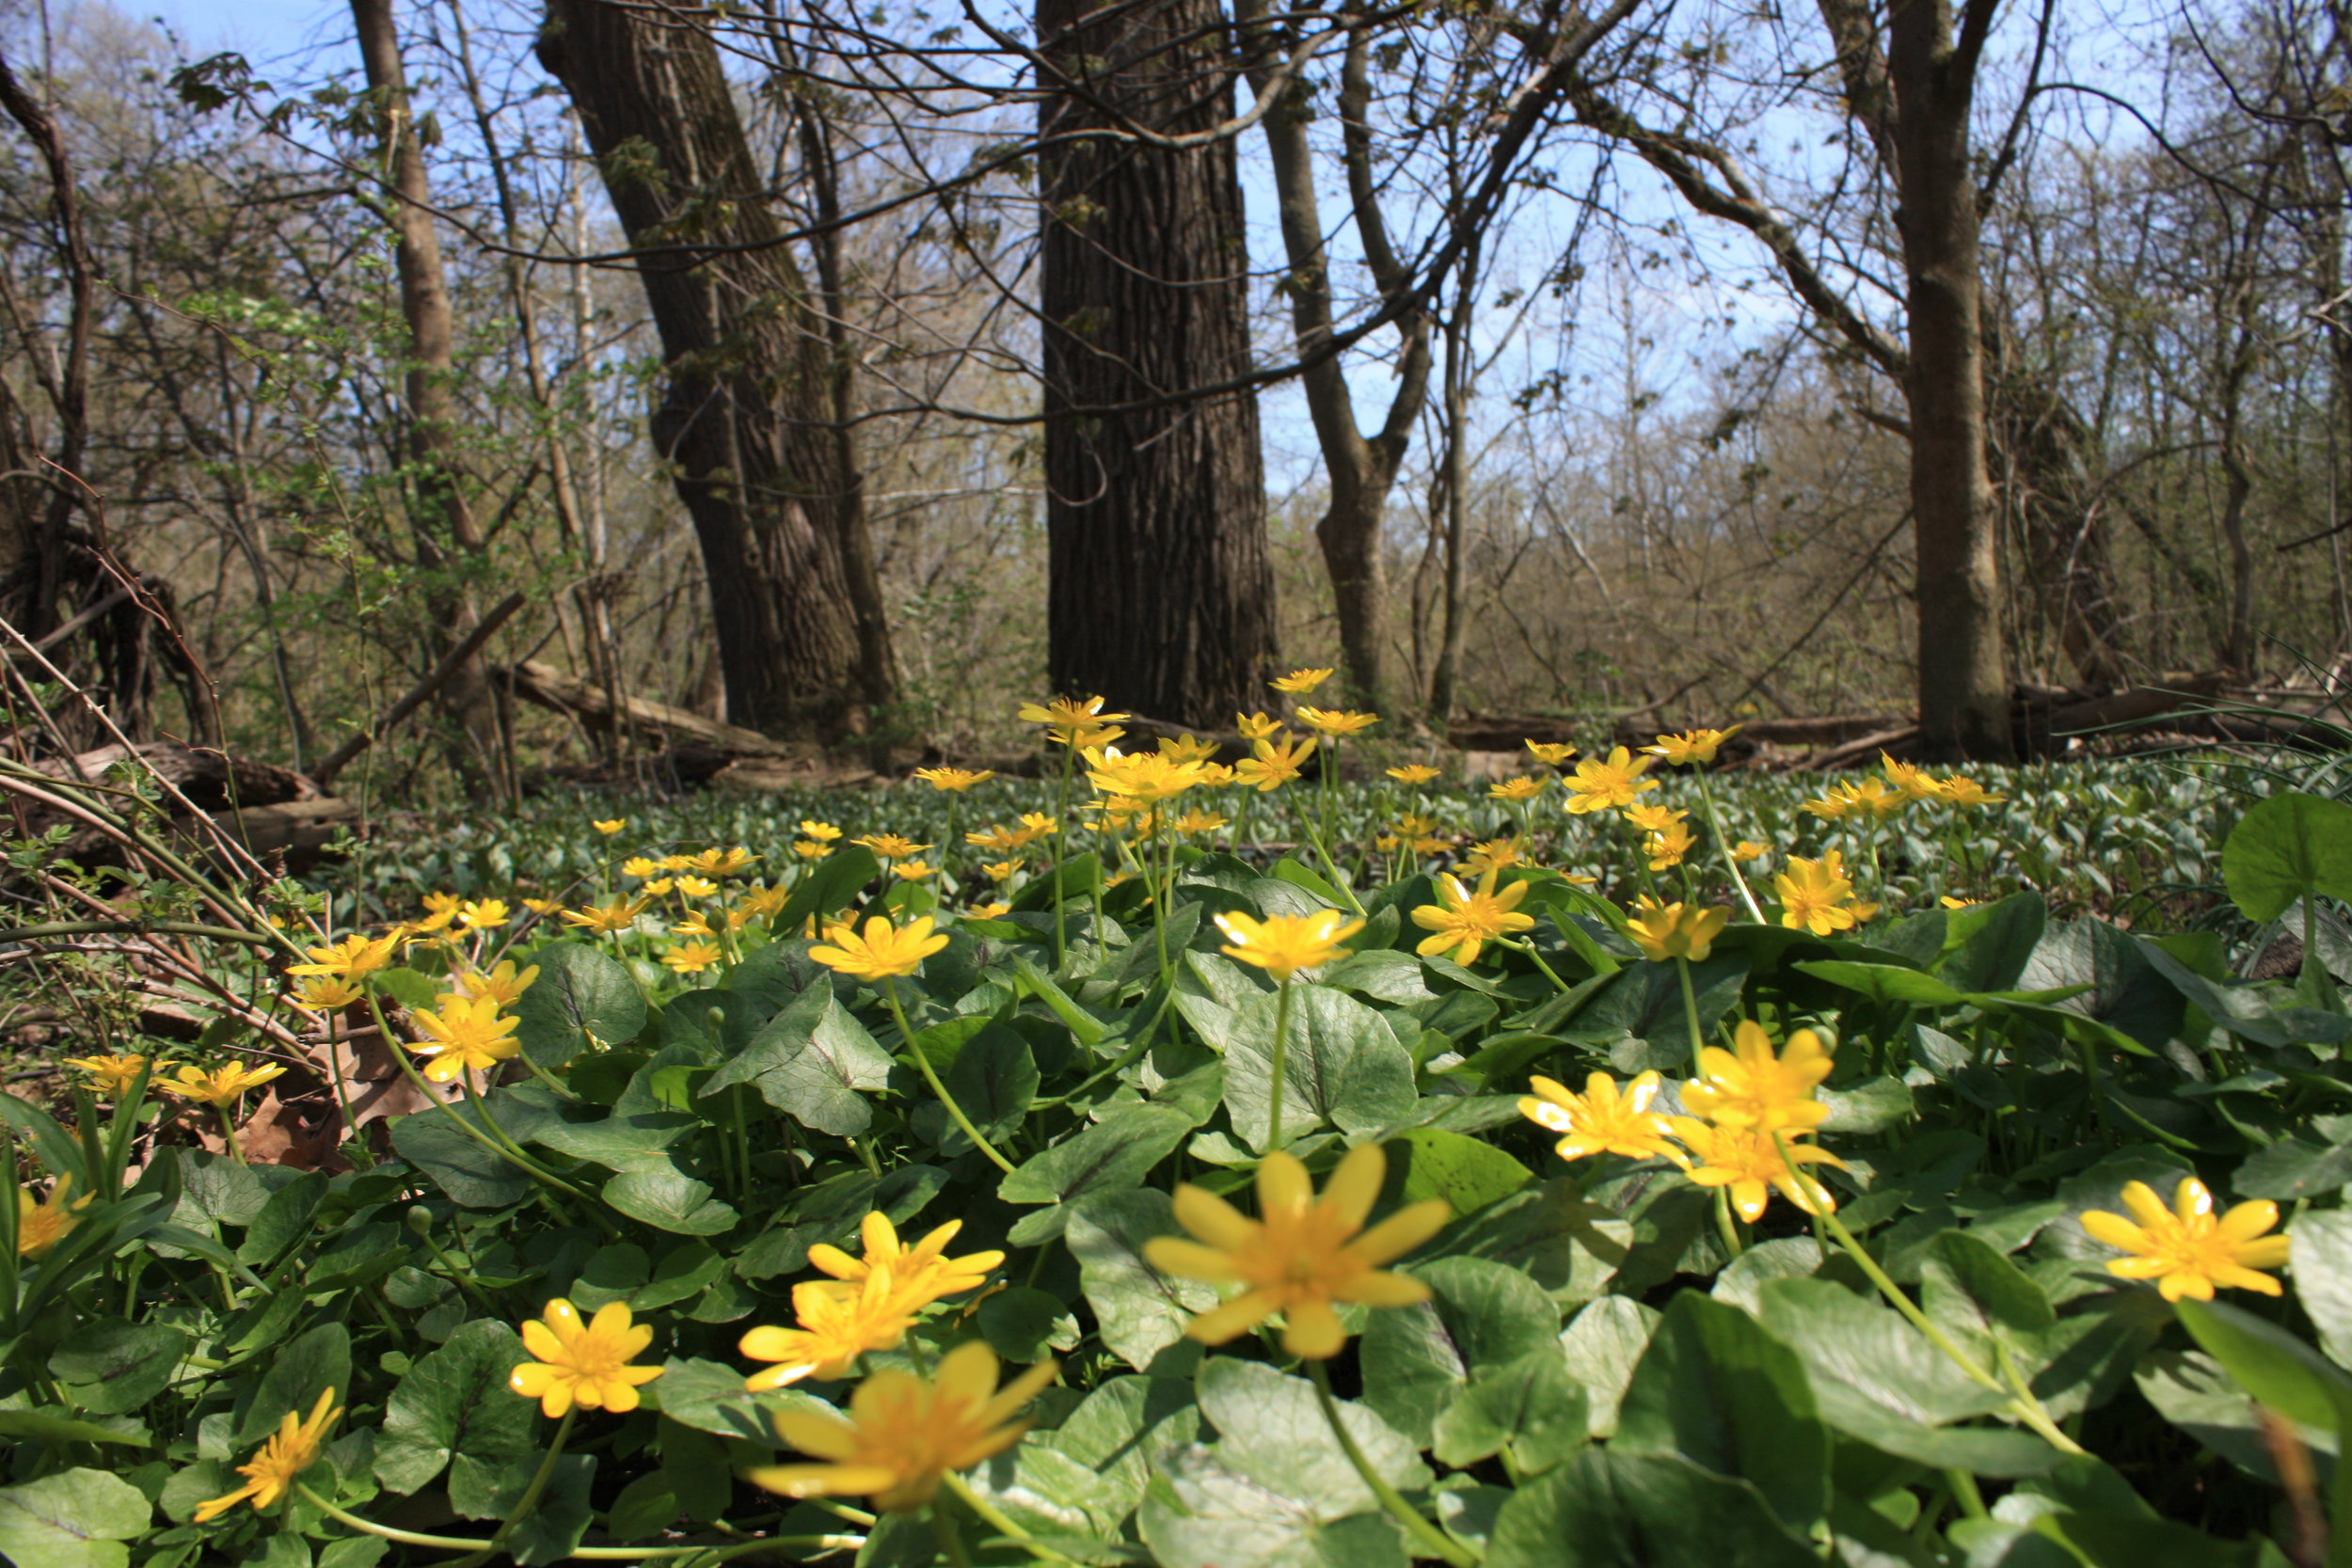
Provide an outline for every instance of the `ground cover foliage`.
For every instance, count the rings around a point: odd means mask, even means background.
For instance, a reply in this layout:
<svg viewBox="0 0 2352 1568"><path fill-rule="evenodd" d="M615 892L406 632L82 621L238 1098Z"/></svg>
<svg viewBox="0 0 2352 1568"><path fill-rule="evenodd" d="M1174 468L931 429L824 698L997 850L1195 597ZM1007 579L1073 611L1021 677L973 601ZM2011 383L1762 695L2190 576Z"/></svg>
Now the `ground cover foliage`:
<svg viewBox="0 0 2352 1568"><path fill-rule="evenodd" d="M21 1565L617 1560L1265 1564L2199 1565L2352 1561L2337 1447L2352 1410L2352 1119L2344 1064L2352 808L2278 764L1876 776L1857 784L1708 779L1705 733L1640 755L1532 760L1521 786L1338 785L1288 776L1297 738L1271 735L1238 779L1186 752L1105 752L1103 716L1068 709L1057 774L1020 784L942 771L905 789L802 802L566 805L390 840L321 888L230 885L196 864L127 895L158 939L307 1041L389 1033L424 1108L356 1136L322 1170L246 1162L215 1136L257 1092L349 1093L228 1015L195 1044L94 1036L58 1102L0 1098L19 1197L0 1196L2 1553ZM19 929L53 986L103 994L133 958ZM136 800L91 793L87 807L139 836ZM2286 934L2304 957L2244 976Z"/></svg>

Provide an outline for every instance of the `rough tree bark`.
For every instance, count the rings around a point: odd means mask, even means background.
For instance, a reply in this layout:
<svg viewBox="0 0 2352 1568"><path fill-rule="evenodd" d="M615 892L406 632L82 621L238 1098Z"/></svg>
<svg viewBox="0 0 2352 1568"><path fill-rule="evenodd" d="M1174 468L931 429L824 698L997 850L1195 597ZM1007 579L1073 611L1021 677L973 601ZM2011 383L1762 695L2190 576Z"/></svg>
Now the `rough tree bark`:
<svg viewBox="0 0 2352 1568"><path fill-rule="evenodd" d="M461 415L454 393L454 321L432 212L428 173L411 106L390 0L351 0L352 12L394 199L389 210L397 236L396 267L403 315L410 339L404 390L407 418L406 444L413 473L412 520L419 562L431 575L430 607L434 621L455 644L479 623L479 610L460 582L458 562L481 558L485 543L467 499L457 451ZM498 708L484 659L477 653L442 686L439 704L464 737L460 768L473 780L487 782L504 779Z"/></svg>
<svg viewBox="0 0 2352 1568"><path fill-rule="evenodd" d="M1230 137L1179 149L1097 138L1052 145L1052 138L1122 121L1164 136L1201 132L1232 115L1233 71L1216 0L1135 0L1097 10L1089 0L1038 0L1037 40L1052 70L1041 113L1043 230L1041 286L1049 559L1049 681L1057 691L1107 697L1113 706L1202 727L1230 723L1233 711L1262 705L1275 646L1274 587L1267 551L1257 404L1251 392L1196 393L1249 370L1242 198Z"/></svg>
<svg viewBox="0 0 2352 1568"><path fill-rule="evenodd" d="M1567 95L1579 120L1629 145L1699 211L1744 227L1767 246L1792 291L1821 325L1902 387L1908 406L1919 654L1917 687L1924 753L1934 760L2005 760L2014 754L2001 617L1997 520L1987 463L1979 198L1970 155L1970 119L1976 74L1997 0L1969 0L1957 20L1950 0L1895 0L1883 24L1868 0L1816 0L1836 51L1847 112L1868 138L1883 178L1890 183L1905 275L1905 342L1899 342L1860 314L1826 277L1728 150L1693 136L1643 125L1588 79L1572 84Z"/></svg>
<svg viewBox="0 0 2352 1568"><path fill-rule="evenodd" d="M774 735L834 741L866 732L873 709L892 700L896 683L882 596L850 450L838 430L828 346L808 308L812 293L784 245L711 36L699 18L597 0L550 0L538 55L569 92L631 244L647 252L638 266L669 366L664 401L654 416L654 435L695 526L708 581L731 721Z"/></svg>
<svg viewBox="0 0 2352 1568"><path fill-rule="evenodd" d="M1922 738L1931 756L2005 761L2014 753L2001 618L1997 518L1987 462L1978 188L1970 153L1970 122L1977 70L1997 0L1969 0L1957 24L1950 0L1894 0L1886 21L1884 79L1893 90L1879 101L1882 138L1892 143L1898 228L1905 268L1910 367L1905 390L1909 407L1918 628L1918 690ZM1859 22L1869 14L1851 0L1820 0L1850 84L1867 77L1867 65L1851 57Z"/></svg>
<svg viewBox="0 0 2352 1568"><path fill-rule="evenodd" d="M1314 116L1303 87L1294 86L1291 98L1263 119L1280 227L1290 267L1281 288L1290 300L1296 350L1311 362L1301 381L1326 469L1329 501L1314 531L1330 578L1349 693L1359 706L1385 711L1390 699L1384 615L1388 581L1381 537L1385 510L1426 391L1432 356L1427 314L1417 309L1400 321L1395 392L1376 434L1363 434L1341 356L1313 357L1334 332L1330 277L1308 128ZM1354 225L1375 289L1392 294L1406 286L1407 271L1395 253L1378 205L1366 116L1369 104L1369 28L1359 27L1349 36L1342 71L1338 109ZM1248 81L1255 91L1265 93L1273 76L1270 58L1253 47ZM1263 0L1239 0L1235 16L1247 24L1263 13Z"/></svg>

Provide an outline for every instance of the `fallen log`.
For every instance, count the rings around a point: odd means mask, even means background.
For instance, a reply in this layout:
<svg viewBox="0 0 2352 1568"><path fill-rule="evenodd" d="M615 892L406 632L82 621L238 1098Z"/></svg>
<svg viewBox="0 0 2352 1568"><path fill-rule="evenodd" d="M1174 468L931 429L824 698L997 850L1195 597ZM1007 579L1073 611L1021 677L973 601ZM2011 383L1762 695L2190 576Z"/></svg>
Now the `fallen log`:
<svg viewBox="0 0 2352 1568"><path fill-rule="evenodd" d="M31 765L38 771L65 782L101 779L110 766L135 758L179 791L197 809L213 812L318 800L324 793L312 778L285 768L167 740L126 746L119 743L78 753L70 760L49 758Z"/></svg>
<svg viewBox="0 0 2352 1568"><path fill-rule="evenodd" d="M669 738L692 740L723 752L750 757L791 757L802 752L757 732L704 717L682 708L634 695L621 698L621 721ZM587 727L602 729L614 722L612 705L603 689L537 660L527 659L493 669L494 680L526 701L576 717Z"/></svg>

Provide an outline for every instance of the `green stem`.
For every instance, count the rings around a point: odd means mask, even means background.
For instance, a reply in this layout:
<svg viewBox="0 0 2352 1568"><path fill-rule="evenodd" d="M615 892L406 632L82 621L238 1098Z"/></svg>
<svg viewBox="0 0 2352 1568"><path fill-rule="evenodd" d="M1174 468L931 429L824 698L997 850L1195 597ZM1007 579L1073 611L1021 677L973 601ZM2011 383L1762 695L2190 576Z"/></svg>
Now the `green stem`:
<svg viewBox="0 0 2352 1568"><path fill-rule="evenodd" d="M2087 1451L2058 1428L2038 1400L2014 1373L2008 1384L1994 1376L1966 1354L1912 1302L1833 1212L1820 1216L1833 1236L1887 1300L1968 1378L1989 1390L2012 1396L2007 1408L2010 1415L2065 1453L2078 1455Z"/></svg>
<svg viewBox="0 0 2352 1568"><path fill-rule="evenodd" d="M1276 1030L1271 1053L1271 1079L1267 1147L1270 1150L1283 1148L1282 1117L1288 1042L1288 1028L1291 1005L1291 980L1286 976L1278 986Z"/></svg>
<svg viewBox="0 0 2352 1568"><path fill-rule="evenodd" d="M1386 1512L1399 1523L1427 1555L1434 1555L1454 1568L1477 1568L1483 1556L1448 1535L1406 1502L1400 1493L1375 1470L1344 1425L1330 1389L1327 1369L1321 1359L1310 1359L1307 1364L1321 1409L1343 1451Z"/></svg>
<svg viewBox="0 0 2352 1568"><path fill-rule="evenodd" d="M588 1204L591 1218L614 1241L620 1235L587 1196L510 1146L503 1146L437 1094L416 1068L404 1044L393 1035L372 989L365 991L365 999L382 1042L411 1085L430 1103L443 1111L450 1120L477 1144L520 1169L545 1186Z"/></svg>
<svg viewBox="0 0 2352 1568"><path fill-rule="evenodd" d="M982 1135L940 1079L911 1027L896 992L894 977L885 975L882 980L885 999L906 1046L914 1058L918 1069L941 1104L957 1126L988 1159L1008 1175L1017 1168Z"/></svg>
<svg viewBox="0 0 2352 1568"><path fill-rule="evenodd" d="M1533 943L1524 940L1496 937L1495 943L1528 957L1552 984L1565 994L1574 989L1552 970Z"/></svg>
<svg viewBox="0 0 2352 1568"><path fill-rule="evenodd" d="M249 1163L237 1139L233 1121L227 1102L215 1102L214 1107L221 1125L222 1134L235 1162L242 1165Z"/></svg>
<svg viewBox="0 0 2352 1568"><path fill-rule="evenodd" d="M1694 770L1704 809L1718 849L1734 886L1752 920L1759 924L1765 922L1760 907L1739 868L1729 839L1725 834L1705 772L1702 768Z"/></svg>
<svg viewBox="0 0 2352 1568"><path fill-rule="evenodd" d="M713 1563L778 1548L811 1550L854 1550L865 1544L862 1538L844 1534L768 1538L723 1545L620 1546L577 1547L565 1560L622 1561L700 1559ZM299 1481L294 1489L327 1516L359 1532L405 1544L480 1554L491 1544L482 1540L431 1535L381 1525L349 1512L326 1499Z"/></svg>
<svg viewBox="0 0 2352 1568"><path fill-rule="evenodd" d="M573 1405L564 1414L536 1472L516 1505L501 1522L489 1542L477 1555L464 1560L453 1568L471 1568L495 1557L522 1521L534 1511L550 1481L579 1413L579 1406Z"/></svg>
<svg viewBox="0 0 2352 1568"><path fill-rule="evenodd" d="M1736 1259L1745 1252L1745 1245L1733 1214L1728 1187L1717 1187L1715 1191L1714 1212L1717 1227L1730 1259Z"/></svg>
<svg viewBox="0 0 2352 1568"><path fill-rule="evenodd" d="M943 1477L946 1486L988 1527L1043 1561L1075 1563L1079 1561L1037 1540L1012 1521L993 1504L975 1492L960 1474L949 1472Z"/></svg>
<svg viewBox="0 0 2352 1568"><path fill-rule="evenodd" d="M1704 1038L1689 958L1677 956L1676 961L1691 1043L1693 1077L1703 1079L1706 1075L1703 1060Z"/></svg>
<svg viewBox="0 0 2352 1568"><path fill-rule="evenodd" d="M272 938L225 927L176 922L132 921L81 921L45 924L0 930L0 942L14 942L88 934L167 934L190 936L272 948L279 944Z"/></svg>

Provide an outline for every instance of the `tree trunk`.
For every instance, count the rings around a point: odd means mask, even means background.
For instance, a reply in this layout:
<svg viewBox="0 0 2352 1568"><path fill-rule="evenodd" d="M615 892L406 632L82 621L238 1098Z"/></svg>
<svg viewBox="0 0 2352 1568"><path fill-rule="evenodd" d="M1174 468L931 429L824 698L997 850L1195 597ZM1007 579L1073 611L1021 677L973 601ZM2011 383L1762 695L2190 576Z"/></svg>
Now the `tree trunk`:
<svg viewBox="0 0 2352 1568"><path fill-rule="evenodd" d="M1363 435L1343 367L1338 355L1311 363L1301 379L1324 463L1329 499L1315 531L1331 586L1348 689L1358 706L1383 712L1390 703L1384 623L1388 589L1382 534L1386 506L1424 396L1431 358L1427 317L1417 310L1401 322L1396 389L1379 433ZM1303 88L1294 87L1291 99L1263 119L1280 228L1290 269L1282 286L1291 302L1295 344L1301 356L1312 356L1327 343L1334 328L1329 272L1308 129L1312 118ZM1380 211L1365 119L1369 103L1368 30L1360 27L1348 40L1339 107L1354 220L1375 283L1384 293L1403 287L1405 270L1394 256ZM1252 39L1249 78L1253 90L1263 93L1274 80L1266 40ZM1236 17L1252 21L1263 11L1263 0L1238 0Z"/></svg>
<svg viewBox="0 0 2352 1568"><path fill-rule="evenodd" d="M390 0L350 0L366 74L381 131L393 194L391 211L397 233L396 264L403 315L411 339L405 385L414 493L413 527L421 564L428 573L432 619L455 642L479 623L479 611L458 579L485 551L455 462L460 414L454 399L453 317L430 205L431 196L422 149L416 131ZM496 781L501 776L501 733L485 663L477 653L441 688L440 704L464 737L459 765L469 778Z"/></svg>
<svg viewBox="0 0 2352 1568"><path fill-rule="evenodd" d="M2007 760L2014 754L2002 634L1996 517L1987 467L1982 348L1979 218L1968 133L1978 49L1955 47L1949 0L1897 0L1889 16L1887 67L1893 91L1899 198L1897 219L1905 261L1910 364L1906 387L1911 426L1911 482L1917 578L1918 694L1922 737L1929 754L1941 759ZM1989 25L1990 0L1970 0L1988 13L1975 25Z"/></svg>
<svg viewBox="0 0 2352 1568"><path fill-rule="evenodd" d="M826 341L808 311L809 289L784 245L711 37L702 22L598 0L550 0L539 57L569 91L631 244L647 251L639 270L669 365L665 397L653 420L655 439L694 523L707 571L731 720L773 735L834 741L866 731L869 710L891 700L896 683L881 597L849 452L838 429ZM728 248L700 260L679 248L698 242Z"/></svg>
<svg viewBox="0 0 2352 1568"><path fill-rule="evenodd" d="M1041 163L1044 215L1041 279L1049 563L1049 681L1057 692L1107 696L1112 706L1189 724L1214 726L1264 702L1276 634L1256 399L1250 389L1199 393L1249 371L1243 206L1231 138L1178 150L1101 139L1047 147ZM1175 135L1211 128L1232 114L1232 69L1222 51L1216 0L1137 0L1089 15L1088 0L1038 0L1039 48L1079 88L1046 97L1040 130L1049 139L1106 123L1106 110L1154 134Z"/></svg>

